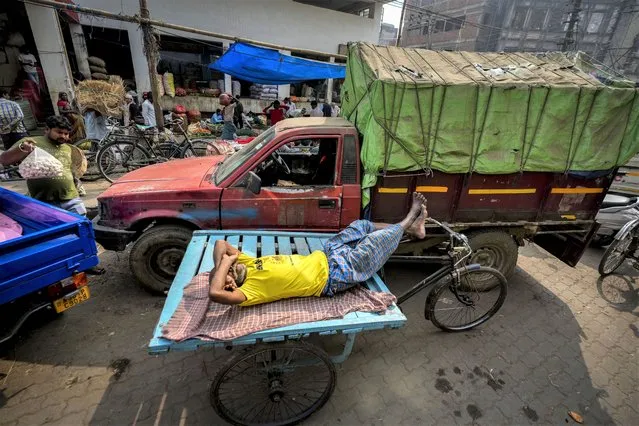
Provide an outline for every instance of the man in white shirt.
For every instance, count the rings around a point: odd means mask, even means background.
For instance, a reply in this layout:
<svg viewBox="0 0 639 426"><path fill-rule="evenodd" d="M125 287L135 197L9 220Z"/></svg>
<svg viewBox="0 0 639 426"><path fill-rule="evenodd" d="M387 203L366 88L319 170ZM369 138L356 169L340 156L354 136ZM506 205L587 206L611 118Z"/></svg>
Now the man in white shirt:
<svg viewBox="0 0 639 426"><path fill-rule="evenodd" d="M142 104L142 115L144 119L145 126L151 126L155 127L157 125L156 122L155 112L153 102L152 93L148 92L143 95L144 101Z"/></svg>
<svg viewBox="0 0 639 426"><path fill-rule="evenodd" d="M34 55L30 53L30 49L24 48L19 55L18 60L22 66L23 70L27 73L29 79L33 80L40 87L39 78L36 67L37 61Z"/></svg>
<svg viewBox="0 0 639 426"><path fill-rule="evenodd" d="M319 106L317 100L316 102L315 100L311 102L311 106L310 117L322 117L324 116L322 108L322 106Z"/></svg>
<svg viewBox="0 0 639 426"><path fill-rule="evenodd" d="M286 115L288 117L295 117L296 115L296 111L297 109L295 103L291 101L289 97L285 97L282 104L288 106L288 109Z"/></svg>

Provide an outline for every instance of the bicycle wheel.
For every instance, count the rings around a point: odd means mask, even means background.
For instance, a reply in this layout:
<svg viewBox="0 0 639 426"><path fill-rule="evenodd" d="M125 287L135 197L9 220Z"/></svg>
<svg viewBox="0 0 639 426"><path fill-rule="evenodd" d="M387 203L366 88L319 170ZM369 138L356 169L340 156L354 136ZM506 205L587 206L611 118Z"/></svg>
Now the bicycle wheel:
<svg viewBox="0 0 639 426"><path fill-rule="evenodd" d="M624 238L619 240L615 239L606 249L598 267L598 271L601 276L606 276L612 273L623 263L626 258L633 239L633 232L629 232Z"/></svg>
<svg viewBox="0 0 639 426"><path fill-rule="evenodd" d="M209 144L209 141L201 139L197 139L186 143L183 149L181 154L182 158L203 157L207 155L207 148Z"/></svg>
<svg viewBox="0 0 639 426"><path fill-rule="evenodd" d="M118 141L116 140L105 144L99 151L97 155L96 161L99 171L105 179L112 183L128 172L132 171L157 162L143 147L131 142Z"/></svg>
<svg viewBox="0 0 639 426"><path fill-rule="evenodd" d="M177 143L171 142L163 142L158 144L153 148L159 156L158 158L158 162L162 162L174 159L182 158L182 151L181 147Z"/></svg>
<svg viewBox="0 0 639 426"><path fill-rule="evenodd" d="M425 318L444 331L466 331L483 323L493 316L503 304L507 293L507 281L501 272L492 268L480 266L475 264L460 268L454 273L441 279L428 295L425 305ZM483 285L488 279L498 284L488 287Z"/></svg>
<svg viewBox="0 0 639 426"><path fill-rule="evenodd" d="M19 172L19 168L16 164L11 166L0 166L0 181L12 181L23 180L23 179Z"/></svg>
<svg viewBox="0 0 639 426"><path fill-rule="evenodd" d="M316 347L303 343L287 343L260 347L239 354L228 361L215 376L210 389L211 404L218 415L234 425L289 425L299 423L321 408L329 399L335 387L336 372L333 364L325 353Z"/></svg>
<svg viewBox="0 0 639 426"><path fill-rule="evenodd" d="M83 139L75 142L74 145L82 151L87 161L87 169L84 175L79 179L82 181L94 181L100 179L102 176L98 168L96 161L97 154L99 151L100 145L100 141L96 139Z"/></svg>

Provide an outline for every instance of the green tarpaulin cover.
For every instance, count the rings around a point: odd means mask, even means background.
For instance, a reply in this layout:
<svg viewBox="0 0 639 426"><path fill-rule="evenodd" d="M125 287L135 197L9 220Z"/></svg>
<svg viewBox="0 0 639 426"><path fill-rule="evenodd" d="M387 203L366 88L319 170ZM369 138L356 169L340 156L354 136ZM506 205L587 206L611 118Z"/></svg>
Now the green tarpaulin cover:
<svg viewBox="0 0 639 426"><path fill-rule="evenodd" d="M639 151L639 90L626 82L609 86L574 66L574 62L561 55L538 56L522 53L453 52L377 46L364 43L349 44L346 78L342 92L342 114L354 123L363 136L361 156L364 167L363 189L374 187L378 174L388 171L428 171L432 169L450 173L508 174L522 171L555 172L607 170L624 164ZM369 199L364 191L364 206Z"/></svg>

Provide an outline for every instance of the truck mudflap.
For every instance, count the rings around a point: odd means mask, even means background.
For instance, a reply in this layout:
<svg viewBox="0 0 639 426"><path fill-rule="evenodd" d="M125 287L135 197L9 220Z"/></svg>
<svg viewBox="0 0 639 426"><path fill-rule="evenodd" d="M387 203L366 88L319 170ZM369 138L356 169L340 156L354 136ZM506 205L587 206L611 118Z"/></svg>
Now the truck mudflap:
<svg viewBox="0 0 639 426"><path fill-rule="evenodd" d="M587 234L571 234L547 233L535 235L533 239L534 242L565 263L572 267L576 266L600 226L598 222L594 222Z"/></svg>

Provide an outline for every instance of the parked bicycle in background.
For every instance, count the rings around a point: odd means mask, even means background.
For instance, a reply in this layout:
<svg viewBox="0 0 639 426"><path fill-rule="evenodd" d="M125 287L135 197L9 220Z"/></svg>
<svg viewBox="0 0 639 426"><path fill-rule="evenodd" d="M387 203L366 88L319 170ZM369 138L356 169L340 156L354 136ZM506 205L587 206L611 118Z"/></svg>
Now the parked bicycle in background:
<svg viewBox="0 0 639 426"><path fill-rule="evenodd" d="M178 130L184 140L178 142L175 133L167 128L160 132L154 127L144 126L132 123L129 127L121 126L117 120L111 117L108 120L108 132L101 140L89 139L78 141L75 145L82 149L87 159L88 165L87 173L82 180L95 180L103 177L112 183L126 173L153 164L175 159L195 156L202 146L206 146L207 142L199 139L191 140L184 129L182 120L176 120L166 123L166 125Z"/></svg>
<svg viewBox="0 0 639 426"><path fill-rule="evenodd" d="M638 255L639 241L639 198L630 199L626 197L610 196L606 196L608 201L604 200L603 207L597 215L597 221L602 225L599 232L605 232L606 228L618 230L614 235L600 262L598 270L602 276L608 275L612 273L628 259L632 259L634 267L639 269L639 259ZM601 238L606 238L606 234Z"/></svg>

